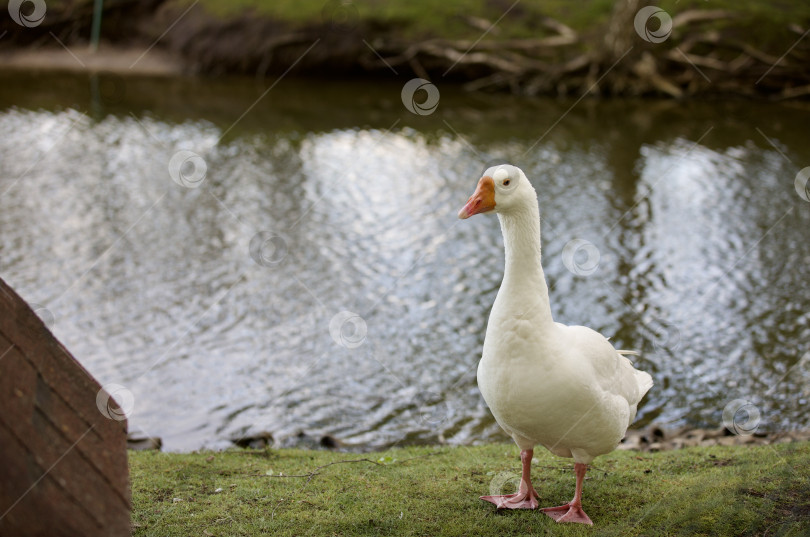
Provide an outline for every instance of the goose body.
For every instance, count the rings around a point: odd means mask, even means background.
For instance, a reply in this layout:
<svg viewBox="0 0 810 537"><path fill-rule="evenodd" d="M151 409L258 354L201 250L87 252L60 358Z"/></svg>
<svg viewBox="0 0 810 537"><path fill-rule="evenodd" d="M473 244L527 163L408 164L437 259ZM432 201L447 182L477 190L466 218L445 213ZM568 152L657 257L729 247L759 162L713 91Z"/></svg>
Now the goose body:
<svg viewBox="0 0 810 537"><path fill-rule="evenodd" d="M574 500L562 506L544 509L555 521L592 523L581 508L581 488L586 466L594 457L614 450L635 418L639 402L652 385L651 375L635 369L623 351L616 350L606 337L588 327L564 325L553 321L541 258L539 207L534 189L521 170L511 165L500 165L488 169L479 181L476 191L458 215L461 219L483 212L495 212L498 216L504 238L505 252L504 277L489 317L483 350L477 373L478 384L485 401L499 424L520 447L523 470L520 491L512 495L481 497L501 508L536 508L538 496L529 482L532 449L540 444L556 455L575 459L577 490Z"/></svg>
<svg viewBox="0 0 810 537"><path fill-rule="evenodd" d="M637 404L649 386L641 385L629 360L617 352L604 336L586 327L552 324L546 331L532 332L529 322L499 317L491 315L483 355L478 368L478 384L485 401L499 424L514 440L521 449L530 449L539 444L558 456L574 458L575 462L589 464L596 456L614 451L635 417ZM579 362L567 358L573 356L583 357Z"/></svg>

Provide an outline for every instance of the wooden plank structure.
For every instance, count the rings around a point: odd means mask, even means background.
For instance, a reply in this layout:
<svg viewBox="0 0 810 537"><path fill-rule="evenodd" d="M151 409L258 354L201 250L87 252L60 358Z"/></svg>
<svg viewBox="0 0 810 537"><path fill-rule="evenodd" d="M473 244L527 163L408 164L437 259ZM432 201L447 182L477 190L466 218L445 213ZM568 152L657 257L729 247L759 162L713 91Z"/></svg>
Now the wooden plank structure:
<svg viewBox="0 0 810 537"><path fill-rule="evenodd" d="M109 399L99 384L56 339L32 309L0 278L0 536L46 536L51 537L96 536L115 537L131 535L129 481L126 449L127 423L123 416L112 419L105 416L97 405L97 395Z"/></svg>

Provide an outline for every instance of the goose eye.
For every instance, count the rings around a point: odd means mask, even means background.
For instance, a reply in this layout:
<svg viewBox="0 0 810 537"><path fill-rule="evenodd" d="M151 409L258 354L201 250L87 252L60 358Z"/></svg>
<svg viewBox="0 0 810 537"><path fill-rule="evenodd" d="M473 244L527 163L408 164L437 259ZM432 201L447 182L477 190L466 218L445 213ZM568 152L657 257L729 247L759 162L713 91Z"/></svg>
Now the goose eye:
<svg viewBox="0 0 810 537"><path fill-rule="evenodd" d="M510 180L508 179L507 179L503 181L502 185L504 186L508 186L510 184Z"/></svg>

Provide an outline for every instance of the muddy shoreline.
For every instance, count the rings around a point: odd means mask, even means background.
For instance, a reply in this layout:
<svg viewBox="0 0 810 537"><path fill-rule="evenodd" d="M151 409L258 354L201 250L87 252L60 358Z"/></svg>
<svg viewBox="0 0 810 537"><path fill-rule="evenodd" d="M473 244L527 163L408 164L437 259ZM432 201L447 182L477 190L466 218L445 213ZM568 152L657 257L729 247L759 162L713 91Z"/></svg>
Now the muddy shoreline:
<svg viewBox="0 0 810 537"><path fill-rule="evenodd" d="M768 445L806 441L810 441L810 431L788 431L773 433L740 431L736 433L724 427L713 429L686 427L675 429L667 429L657 425L651 425L641 429L630 429L616 449L644 452L666 451L691 447L747 445ZM311 435L302 431L295 435L276 439L271 432L265 431L230 440L233 446L245 449L282 449L289 448L363 453L386 450L397 445L371 446L345 443L329 434ZM163 447L161 439L131 432L128 436L128 450L159 450Z"/></svg>
<svg viewBox="0 0 810 537"><path fill-rule="evenodd" d="M774 99L810 98L810 71L806 67L810 52L810 39L800 39L807 32L799 20L784 29L786 37L797 42L787 53L781 43L763 51L745 40L744 26L736 25L733 13L706 9L685 11L672 18L670 31L663 40L632 30L642 4L635 0L618 3L609 21L586 32L576 32L558 20L544 19L537 38L469 41L427 36L405 38L394 23L338 16L325 9L320 20L291 24L249 12L228 19L214 16L195 3L189 7L169 0L125 1L106 6L100 52L87 52L92 16L90 4L67 4L69 8L52 7L41 24L26 28L6 17L0 24L0 68L105 71L118 73L170 75L185 74L212 76L231 74L273 77L288 73L345 79L357 76L405 80L417 76L435 81L465 84L466 90L503 91L526 95L661 96L674 98L733 95Z"/></svg>

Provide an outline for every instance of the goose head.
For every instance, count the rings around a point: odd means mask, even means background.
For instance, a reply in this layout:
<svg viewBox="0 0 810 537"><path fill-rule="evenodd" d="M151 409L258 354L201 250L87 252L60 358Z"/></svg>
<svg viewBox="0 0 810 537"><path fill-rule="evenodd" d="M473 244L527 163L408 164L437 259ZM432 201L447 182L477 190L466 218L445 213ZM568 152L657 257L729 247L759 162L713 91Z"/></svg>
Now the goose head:
<svg viewBox="0 0 810 537"><path fill-rule="evenodd" d="M466 219L475 214L493 212L500 214L508 214L517 209L526 207L537 203L535 191L523 172L515 166L507 164L502 164L488 168L478 182L477 188L457 215L461 219Z"/></svg>

